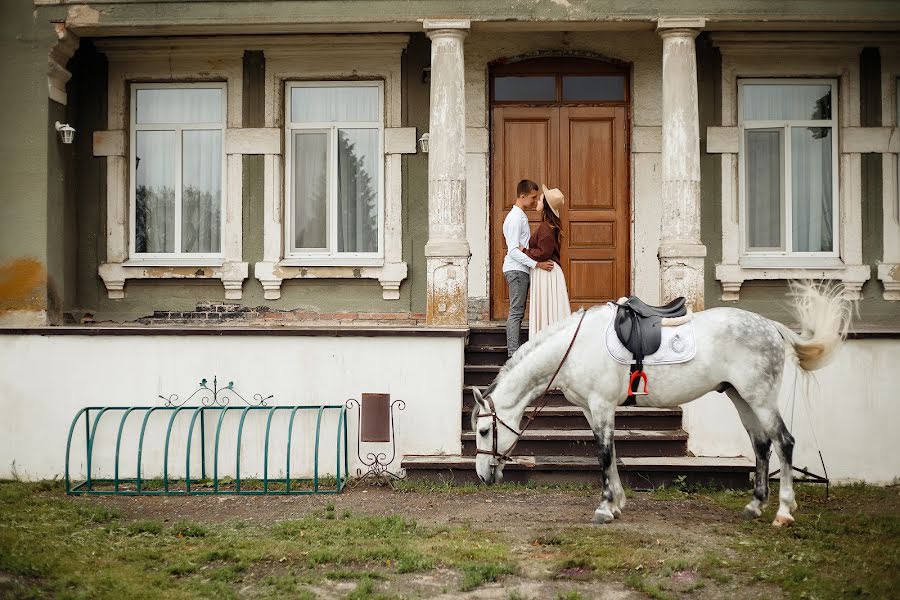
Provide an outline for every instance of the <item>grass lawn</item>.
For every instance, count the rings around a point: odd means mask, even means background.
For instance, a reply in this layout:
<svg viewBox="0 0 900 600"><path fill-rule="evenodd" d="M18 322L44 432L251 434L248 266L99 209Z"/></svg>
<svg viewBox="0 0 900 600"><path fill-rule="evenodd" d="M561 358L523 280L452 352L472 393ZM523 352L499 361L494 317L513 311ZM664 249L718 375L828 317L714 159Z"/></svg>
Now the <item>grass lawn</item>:
<svg viewBox="0 0 900 600"><path fill-rule="evenodd" d="M394 489L351 490L339 496L278 499L251 497L233 499L226 519L206 517L219 498L186 499L178 506L191 508L190 520L173 511L163 498L112 499L66 498L59 483L0 482L0 597L113 598L289 597L294 598L388 598L462 594L498 580L500 598L588 598L601 589L618 589L655 598L769 597L780 595L793 598L895 597L900 586L900 487L835 487L827 501L821 488L798 486L800 509L795 527L778 530L769 525L775 507L769 507L765 520L747 521L737 516L749 493L669 490L632 494L623 519L608 527L590 526L584 509L597 493L590 488L460 487L401 484ZM289 518L278 518L287 506L292 512Z"/></svg>

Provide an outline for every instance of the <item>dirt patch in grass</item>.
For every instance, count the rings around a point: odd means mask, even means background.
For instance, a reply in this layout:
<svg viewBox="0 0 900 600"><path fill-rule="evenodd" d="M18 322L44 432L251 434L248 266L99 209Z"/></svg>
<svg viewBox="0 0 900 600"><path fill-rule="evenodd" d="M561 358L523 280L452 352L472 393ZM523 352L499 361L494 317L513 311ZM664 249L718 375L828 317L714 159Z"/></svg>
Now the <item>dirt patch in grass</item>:
<svg viewBox="0 0 900 600"><path fill-rule="evenodd" d="M57 485L0 483L0 597L155 597L448 598L735 598L890 596L900 583L900 488L838 487L826 501L821 488L799 487L797 526L782 531L771 528L772 506L762 520L746 521L739 512L749 493L671 490L631 494L622 518L603 528L588 523L596 504L596 490L580 486L550 488L402 485L396 487L355 487L338 496L65 497Z"/></svg>

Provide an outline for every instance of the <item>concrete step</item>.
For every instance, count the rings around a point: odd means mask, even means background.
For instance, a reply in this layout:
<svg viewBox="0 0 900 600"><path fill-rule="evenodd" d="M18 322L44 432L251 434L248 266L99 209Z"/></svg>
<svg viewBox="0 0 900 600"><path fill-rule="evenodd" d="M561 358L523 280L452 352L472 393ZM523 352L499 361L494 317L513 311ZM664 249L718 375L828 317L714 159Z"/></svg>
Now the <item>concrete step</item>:
<svg viewBox="0 0 900 600"><path fill-rule="evenodd" d="M682 427L682 413L680 409L661 409L645 407L620 407L616 409L615 428L626 430L676 430ZM547 405L534 420L531 426L538 429L589 429L588 423L581 409L568 403L563 397L564 405ZM464 400L462 415L462 424L464 432L470 430L472 408L474 401L467 402ZM526 416L534 411L537 407L526 410Z"/></svg>
<svg viewBox="0 0 900 600"><path fill-rule="evenodd" d="M701 485L719 488L750 489L750 474L754 469L754 462L744 457L722 458L682 456L678 457L619 457L618 462L618 471L623 484L633 489L644 490L667 485L677 480L690 485ZM504 469L504 481L523 483L557 483L576 482L599 483L600 469L596 457L540 455L528 460L507 464ZM460 483L478 482L474 456L406 455L401 464L409 480L449 481Z"/></svg>
<svg viewBox="0 0 900 600"><path fill-rule="evenodd" d="M556 390L551 390L547 396L548 403L547 406L572 406L560 391ZM463 407L471 407L474 403L474 399L472 391L472 387L477 387L483 392L487 386L477 386L465 385L462 390L463 396Z"/></svg>
<svg viewBox="0 0 900 600"><path fill-rule="evenodd" d="M499 345L475 345L469 344L465 350L465 365L490 365L501 366L507 361L507 347L504 339L503 343Z"/></svg>
<svg viewBox="0 0 900 600"><path fill-rule="evenodd" d="M487 387L493 382L502 367L495 365L472 365L466 364L464 367L464 385L471 386Z"/></svg>
<svg viewBox="0 0 900 600"><path fill-rule="evenodd" d="M593 432L589 430L567 430L529 429L523 434L515 448L515 454L525 456L582 456L597 457L597 445ZM614 431L616 455L623 457L674 457L687 455L687 433L680 429L675 430L618 430ZM476 433L469 431L462 433L462 455L474 457L476 448Z"/></svg>
<svg viewBox="0 0 900 600"><path fill-rule="evenodd" d="M505 324L500 324L493 326L478 326L470 327L469 334L469 345L482 346L501 346L506 347L506 333ZM523 326L520 336L520 341L524 344L528 338L528 328Z"/></svg>

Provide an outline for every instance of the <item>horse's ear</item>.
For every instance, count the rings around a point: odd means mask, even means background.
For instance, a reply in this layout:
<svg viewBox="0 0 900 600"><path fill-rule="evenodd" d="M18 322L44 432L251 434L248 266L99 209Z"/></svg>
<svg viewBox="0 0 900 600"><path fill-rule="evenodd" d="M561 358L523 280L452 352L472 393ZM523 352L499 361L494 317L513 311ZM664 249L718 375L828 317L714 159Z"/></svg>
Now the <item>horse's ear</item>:
<svg viewBox="0 0 900 600"><path fill-rule="evenodd" d="M486 411L487 407L481 392L479 388L473 386L473 394L475 401L480 407Z"/></svg>

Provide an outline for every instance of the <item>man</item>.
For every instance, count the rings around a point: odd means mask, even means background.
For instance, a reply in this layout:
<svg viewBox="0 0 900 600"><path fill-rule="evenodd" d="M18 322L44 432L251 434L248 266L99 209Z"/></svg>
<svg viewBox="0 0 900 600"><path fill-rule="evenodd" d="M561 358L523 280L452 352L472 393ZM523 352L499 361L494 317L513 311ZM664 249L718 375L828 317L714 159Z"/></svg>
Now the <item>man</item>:
<svg viewBox="0 0 900 600"><path fill-rule="evenodd" d="M508 358L512 356L520 345L520 331L528 295L531 269L536 266L549 271L554 267L552 261L537 262L524 254L520 247L528 248L530 237L529 222L525 210L534 206L540 194L538 185L530 180L524 179L517 184L517 200L504 221L503 230L507 251L503 265L503 272L509 286L510 309L506 327L507 331Z"/></svg>

